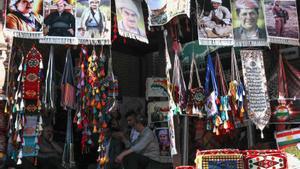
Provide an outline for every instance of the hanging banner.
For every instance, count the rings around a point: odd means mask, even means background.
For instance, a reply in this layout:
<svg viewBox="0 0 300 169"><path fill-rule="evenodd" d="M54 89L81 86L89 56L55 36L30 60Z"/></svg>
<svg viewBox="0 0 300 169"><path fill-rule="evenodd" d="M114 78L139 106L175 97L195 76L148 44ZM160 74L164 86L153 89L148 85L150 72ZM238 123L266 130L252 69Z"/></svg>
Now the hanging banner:
<svg viewBox="0 0 300 169"><path fill-rule="evenodd" d="M7 0L6 20L5 25L6 30L10 31L12 32L14 37L19 37L23 38L36 39L42 37L42 33L43 13L43 1L41 0Z"/></svg>
<svg viewBox="0 0 300 169"><path fill-rule="evenodd" d="M299 45L299 31L298 18L296 0L266 0L264 1L265 5L265 10L266 22L268 33L268 37L270 42L273 43L283 44L294 45Z"/></svg>
<svg viewBox="0 0 300 169"><path fill-rule="evenodd" d="M281 131L282 132L277 132L275 133L275 137L277 145L277 148L286 152L294 155L300 159L300 128L293 128L293 129Z"/></svg>
<svg viewBox="0 0 300 169"><path fill-rule="evenodd" d="M145 30L144 18L142 9L141 2L140 0L126 0L128 1L120 0L115 0L116 10L117 14L118 30L120 35L124 37L128 37L134 39L136 39L142 42L148 43L148 41Z"/></svg>
<svg viewBox="0 0 300 169"><path fill-rule="evenodd" d="M267 85L266 79L263 59L263 55L262 51L258 50L241 50L240 52L242 63L242 67L245 87L246 89L246 93L248 104L248 113L249 117L258 128L262 131L269 121L271 114L270 108L270 104L268 98L267 88L266 83ZM263 133L262 136L263 138Z"/></svg>
<svg viewBox="0 0 300 169"><path fill-rule="evenodd" d="M77 44L77 40L75 37L76 30L75 29L75 1L71 0L45 0L44 3L44 17L43 38L40 39L40 43L59 44Z"/></svg>
<svg viewBox="0 0 300 169"><path fill-rule="evenodd" d="M165 24L175 17L182 14L186 14L189 18L190 16L190 0L146 0L147 5L148 7L149 15L148 20L149 26L160 26Z"/></svg>
<svg viewBox="0 0 300 169"><path fill-rule="evenodd" d="M232 19L231 11L230 10L230 0L204 0L201 5L197 3L197 9L202 9L198 13L197 21L198 25L198 34L199 44L202 45L219 45L224 46L233 45Z"/></svg>
<svg viewBox="0 0 300 169"><path fill-rule="evenodd" d="M111 0L81 0L77 2L76 13L76 36L78 39L78 43L81 44L103 45L107 45L111 44Z"/></svg>
<svg viewBox="0 0 300 169"><path fill-rule="evenodd" d="M231 0L231 5L233 21L234 46L266 46L268 45L267 40L267 35L266 30L264 13L263 6L263 1L259 0Z"/></svg>

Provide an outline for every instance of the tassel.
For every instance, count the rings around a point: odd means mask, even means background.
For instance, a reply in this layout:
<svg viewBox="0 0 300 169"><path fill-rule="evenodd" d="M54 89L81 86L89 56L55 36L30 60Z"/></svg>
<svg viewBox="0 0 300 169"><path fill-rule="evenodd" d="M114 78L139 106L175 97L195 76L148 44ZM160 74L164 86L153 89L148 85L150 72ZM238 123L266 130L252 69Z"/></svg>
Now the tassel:
<svg viewBox="0 0 300 169"><path fill-rule="evenodd" d="M37 166L38 163L37 158L36 156L34 159L34 166Z"/></svg>
<svg viewBox="0 0 300 169"><path fill-rule="evenodd" d="M24 99L22 99L20 105L20 110L24 110L25 104L24 103Z"/></svg>
<svg viewBox="0 0 300 169"><path fill-rule="evenodd" d="M17 136L17 142L21 142L21 138L19 134Z"/></svg>
<svg viewBox="0 0 300 169"><path fill-rule="evenodd" d="M44 68L42 60L40 60L39 68L42 69Z"/></svg>
<svg viewBox="0 0 300 169"><path fill-rule="evenodd" d="M261 139L264 139L264 135L262 129L261 132Z"/></svg>
<svg viewBox="0 0 300 169"><path fill-rule="evenodd" d="M22 164L22 160L19 158L17 162L17 165L21 165Z"/></svg>

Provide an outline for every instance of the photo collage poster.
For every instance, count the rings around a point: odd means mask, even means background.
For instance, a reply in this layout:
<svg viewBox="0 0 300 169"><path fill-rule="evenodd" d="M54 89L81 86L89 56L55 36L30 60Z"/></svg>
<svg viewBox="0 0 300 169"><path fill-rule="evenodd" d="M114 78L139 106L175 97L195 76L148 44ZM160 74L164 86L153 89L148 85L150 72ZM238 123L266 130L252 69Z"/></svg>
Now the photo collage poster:
<svg viewBox="0 0 300 169"><path fill-rule="evenodd" d="M115 0L118 27L118 31L120 35L124 37L128 37L132 39L136 39L140 41L145 43L149 43L146 35L144 19L142 8L140 0L126 0L128 1L120 0Z"/></svg>
<svg viewBox="0 0 300 169"><path fill-rule="evenodd" d="M148 21L150 26L161 26L165 24L171 20L173 18L179 15L186 14L189 18L190 16L190 0L146 0L146 1L148 8L149 14Z"/></svg>
<svg viewBox="0 0 300 169"><path fill-rule="evenodd" d="M7 15L5 25L6 30L13 32L14 37L19 37L33 39L39 39L40 43L59 44L70 44L77 45L75 44L98 45L111 45L111 0L24 0L20 1L16 0L7 0Z"/></svg>
<svg viewBox="0 0 300 169"><path fill-rule="evenodd" d="M232 46L233 44L232 20L232 17L230 5L230 0L205 0L203 1L197 1L197 24L198 36L199 44L202 45L213 45Z"/></svg>
<svg viewBox="0 0 300 169"><path fill-rule="evenodd" d="M291 45L295 45L299 46L299 21L297 11L297 7L296 0L264 0L266 22L268 33L269 42L274 43Z"/></svg>

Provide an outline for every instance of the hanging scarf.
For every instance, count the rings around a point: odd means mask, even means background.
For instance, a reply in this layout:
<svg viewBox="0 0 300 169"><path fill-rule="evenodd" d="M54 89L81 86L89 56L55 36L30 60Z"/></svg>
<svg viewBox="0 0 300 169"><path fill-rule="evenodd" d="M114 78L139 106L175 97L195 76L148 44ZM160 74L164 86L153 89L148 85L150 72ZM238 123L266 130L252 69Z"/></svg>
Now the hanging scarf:
<svg viewBox="0 0 300 169"><path fill-rule="evenodd" d="M211 9L209 15L204 15L204 11L208 10L206 8L205 10L206 5L211 3L211 1L209 0L204 0L203 4L199 5L197 0L196 2L197 10L197 14L199 15L197 18L198 36L199 44L202 45L215 45L226 46L233 45L232 21L231 17L230 8L230 4L222 4L216 9Z"/></svg>
<svg viewBox="0 0 300 169"><path fill-rule="evenodd" d="M53 120L53 123L55 123L55 115L56 105L55 107L56 101L56 87L55 80L56 80L55 75L55 71L54 52L54 47L52 46L51 45L50 50L48 64L48 68L46 73L45 84L45 89L43 97L43 103L46 110L47 111L51 113L50 116Z"/></svg>
<svg viewBox="0 0 300 169"><path fill-rule="evenodd" d="M136 39L142 42L149 43L147 38L145 29L144 18L141 3L140 1L136 0L122 1L124 0L116 0L115 3L117 13L118 31L120 35L124 37L128 37L132 39ZM139 23L135 28L131 29L126 28L126 26L122 18L122 11L125 6L126 9L130 9L135 13Z"/></svg>
<svg viewBox="0 0 300 169"><path fill-rule="evenodd" d="M266 24L268 32L268 38L271 43L283 44L299 46L299 27L298 23L299 21L297 13L297 7L296 0L289 0L288 2L286 1L274 1L274 3L268 3L268 1L264 1L264 8L265 16L273 16L271 17L266 19ZM293 6L293 8L289 7Z"/></svg>
<svg viewBox="0 0 300 169"><path fill-rule="evenodd" d="M61 83L61 106L68 111L67 116L66 139L65 142L63 154L62 159L62 164L65 168L69 168L75 166L74 155L73 133L72 124L72 110L70 109L74 109L76 104L75 99L74 75L72 59L70 51L70 48L68 48L66 56L66 61L64 67Z"/></svg>
<svg viewBox="0 0 300 169"><path fill-rule="evenodd" d="M248 111L249 117L253 122L261 131L261 136L263 139L263 133L262 131L269 121L271 115L269 99L268 98L267 86L263 60L263 55L262 51L256 50L241 50L240 54L241 54L244 82L246 87L248 103Z"/></svg>
<svg viewBox="0 0 300 169"><path fill-rule="evenodd" d="M212 121L213 128L213 132L217 135L219 135L219 129L218 129L223 122L220 117L219 114L217 105L219 104L218 93L217 79L216 79L214 67L210 54L208 56L206 71L205 87L205 91L207 96L205 107L205 109L207 113L208 120L207 125L207 129L210 129L210 127ZM212 90L211 92L210 85L210 81L212 85Z"/></svg>

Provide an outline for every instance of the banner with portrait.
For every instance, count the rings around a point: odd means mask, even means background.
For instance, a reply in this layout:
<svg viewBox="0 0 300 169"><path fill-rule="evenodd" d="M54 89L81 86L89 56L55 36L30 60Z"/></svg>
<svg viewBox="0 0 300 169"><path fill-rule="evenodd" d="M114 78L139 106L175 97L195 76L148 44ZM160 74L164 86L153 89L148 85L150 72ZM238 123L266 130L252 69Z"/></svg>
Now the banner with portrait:
<svg viewBox="0 0 300 169"><path fill-rule="evenodd" d="M128 37L132 39L136 39L142 42L148 43L148 39L147 38L145 29L144 18L142 9L141 2L140 0L126 0L128 1L120 0L115 0L117 19L118 27L118 31L120 35L124 37Z"/></svg>
<svg viewBox="0 0 300 169"><path fill-rule="evenodd" d="M197 16L198 38L200 46L201 45L215 45L228 46L233 45L232 19L232 17L230 5L230 0L204 0L197 3L197 11L198 9Z"/></svg>
<svg viewBox="0 0 300 169"><path fill-rule="evenodd" d="M44 0L44 13L43 32L43 36L40 40L40 43L59 44L77 44L77 40L75 37L75 9L76 1L74 0Z"/></svg>
<svg viewBox="0 0 300 169"><path fill-rule="evenodd" d="M175 17L182 14L186 14L189 18L190 16L190 0L146 0L147 5L148 7L149 15L148 20L149 26L160 26L165 24Z"/></svg>
<svg viewBox="0 0 300 169"><path fill-rule="evenodd" d="M5 13L6 12L5 30L10 31L11 31L14 37L18 37L32 39L37 39L41 37L42 37L43 19L43 0L7 0Z"/></svg>
<svg viewBox="0 0 300 169"><path fill-rule="evenodd" d="M271 114L269 99L268 93L267 91L265 71L263 59L263 55L262 51L258 50L241 50L240 52L242 63L242 67L247 99L248 115L251 121L261 130L262 137L263 139L263 135L262 131L269 121Z"/></svg>
<svg viewBox="0 0 300 169"><path fill-rule="evenodd" d="M79 45L80 44L84 44L89 45L87 44L96 45L107 45L111 44L111 0L81 0L77 2L76 13L76 32L75 34L78 40Z"/></svg>
<svg viewBox="0 0 300 169"><path fill-rule="evenodd" d="M265 5L265 12L266 22L268 33L268 37L270 42L273 43L283 44L294 45L299 45L299 21L297 11L297 7L296 0L266 0L264 1Z"/></svg>
<svg viewBox="0 0 300 169"><path fill-rule="evenodd" d="M262 0L231 0L231 5L233 30L234 42L234 46L266 46L268 45L266 28L265 24L264 9L263 7L264 5Z"/></svg>

